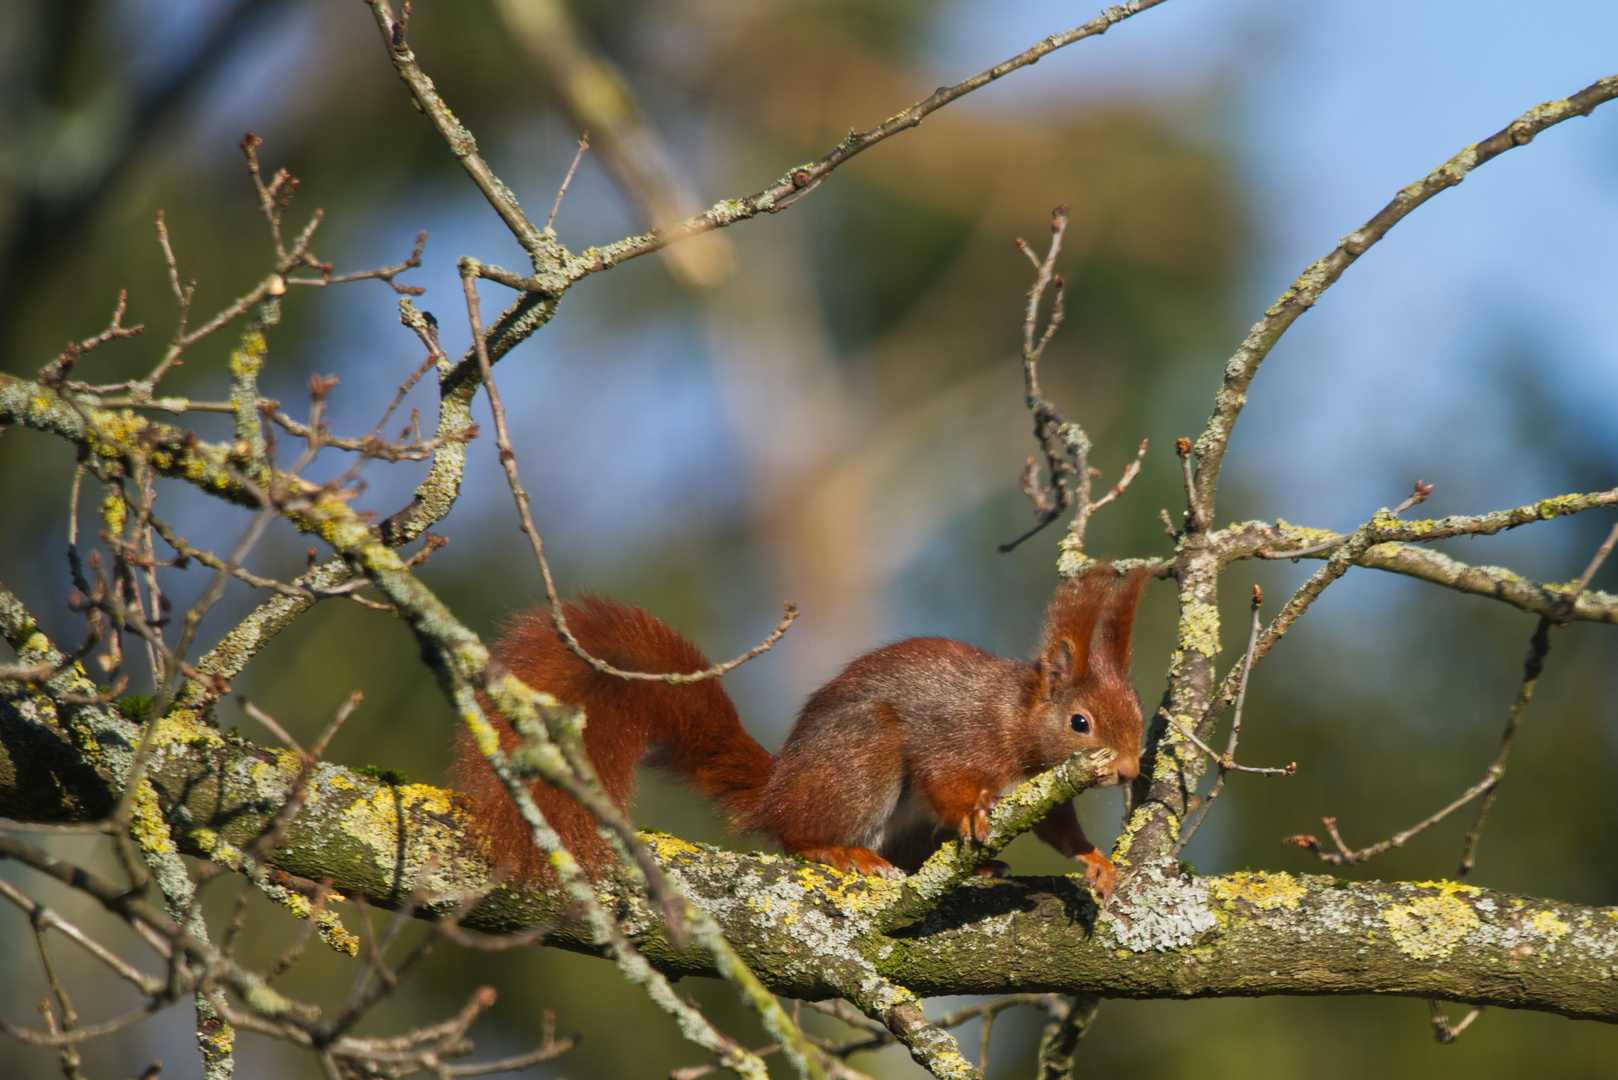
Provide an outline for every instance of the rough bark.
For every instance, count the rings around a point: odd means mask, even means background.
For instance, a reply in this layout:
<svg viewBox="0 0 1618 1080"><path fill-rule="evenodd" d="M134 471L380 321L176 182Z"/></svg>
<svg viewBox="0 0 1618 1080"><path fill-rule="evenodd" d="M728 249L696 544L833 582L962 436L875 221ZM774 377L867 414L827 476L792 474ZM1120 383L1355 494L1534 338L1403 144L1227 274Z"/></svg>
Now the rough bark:
<svg viewBox="0 0 1618 1080"><path fill-rule="evenodd" d="M1148 865L1104 915L1077 878L1017 878L964 885L925 919L895 930L888 912L901 886L772 855L741 855L653 833L650 844L690 898L712 914L739 953L772 991L799 998L848 996L891 983L917 996L1042 991L1136 998L1373 994L1438 998L1618 1022L1618 911L1499 893L1447 881L1351 884L1331 877L1262 873L1190 878L1168 864ZM424 785L388 785L324 764L312 778L308 802L268 861L294 889L327 879L338 892L397 908L420 885L438 895L419 909L424 918L444 913L467 891L487 888L493 869L456 793ZM287 797L299 770L296 758L196 725L165 724L149 775L162 800L190 825L176 842L196 856L246 845ZM0 814L28 820L83 820L95 815L106 798L97 776L56 729L10 701L0 704ZM505 884L491 892L464 924L491 933L551 923L551 944L591 952L587 927L568 921L559 898L540 885ZM670 949L655 908L619 889L610 895L624 929L655 965L672 977L715 975L706 953Z"/></svg>

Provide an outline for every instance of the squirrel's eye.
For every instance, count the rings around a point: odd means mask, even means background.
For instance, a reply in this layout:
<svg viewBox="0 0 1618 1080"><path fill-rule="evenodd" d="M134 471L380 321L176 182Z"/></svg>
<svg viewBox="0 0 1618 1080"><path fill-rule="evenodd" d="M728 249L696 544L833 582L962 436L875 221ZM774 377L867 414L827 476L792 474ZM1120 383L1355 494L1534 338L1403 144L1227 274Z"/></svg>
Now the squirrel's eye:
<svg viewBox="0 0 1618 1080"><path fill-rule="evenodd" d="M1080 734L1090 734L1092 727L1090 719L1086 714L1075 712L1070 718L1070 723L1073 730Z"/></svg>

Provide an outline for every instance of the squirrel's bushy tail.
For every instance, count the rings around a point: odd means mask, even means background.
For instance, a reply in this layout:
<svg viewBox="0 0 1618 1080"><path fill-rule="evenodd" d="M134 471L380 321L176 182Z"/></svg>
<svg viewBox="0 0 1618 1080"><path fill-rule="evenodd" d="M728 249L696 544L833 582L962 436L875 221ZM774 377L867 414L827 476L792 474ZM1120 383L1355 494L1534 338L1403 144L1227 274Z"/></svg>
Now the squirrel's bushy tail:
<svg viewBox="0 0 1618 1080"><path fill-rule="evenodd" d="M746 816L769 774L773 757L742 728L730 697L716 679L682 685L623 679L596 671L562 644L548 611L531 611L510 620L493 652L524 683L586 710L585 747L608 795L624 810L632 799L636 769L647 752L697 791L720 800L735 817ZM654 673L691 673L711 666L702 651L675 630L640 608L589 595L563 606L568 626L586 652L621 670ZM455 781L475 802L480 825L498 858L513 861L519 872L534 873L544 861L508 794L464 730L458 737ZM612 858L591 814L562 793L539 781L533 787L538 806L572 852L593 872ZM491 713L507 753L519 747L521 741L503 718Z"/></svg>

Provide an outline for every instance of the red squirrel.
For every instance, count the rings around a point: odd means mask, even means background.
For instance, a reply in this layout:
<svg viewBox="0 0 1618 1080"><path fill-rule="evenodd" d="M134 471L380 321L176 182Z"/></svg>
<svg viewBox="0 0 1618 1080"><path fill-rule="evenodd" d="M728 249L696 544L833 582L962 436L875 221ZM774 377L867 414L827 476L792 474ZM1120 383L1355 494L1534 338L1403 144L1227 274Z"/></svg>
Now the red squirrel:
<svg viewBox="0 0 1618 1080"><path fill-rule="evenodd" d="M1029 663L1002 659L968 644L941 638L914 638L886 646L856 659L809 698L779 755L772 756L743 729L728 693L714 680L682 685L626 680L597 672L564 646L547 611L535 610L513 618L494 652L524 682L585 710L584 744L610 798L627 810L637 766L647 752L697 790L720 801L741 831L768 834L791 854L857 873L893 876L915 871L946 839L984 839L989 810L1013 786L1088 747L1114 750L1110 782L1125 783L1138 775L1143 727L1139 701L1129 676L1130 632L1147 575L1138 569L1120 577L1109 565L1099 564L1057 589L1050 603L1038 655ZM568 624L584 650L621 670L690 673L710 666L699 648L642 609L593 595L565 607ZM518 873L531 877L547 872L513 803L464 732L457 747L456 778L477 805L477 823L497 853L514 859ZM611 853L589 812L542 781L534 784L536 802L570 849L593 874L611 863ZM1085 838L1070 802L1055 809L1032 831L1056 850L1083 863L1085 880L1105 900L1118 879L1114 864ZM520 740L498 715L492 717L509 752Z"/></svg>

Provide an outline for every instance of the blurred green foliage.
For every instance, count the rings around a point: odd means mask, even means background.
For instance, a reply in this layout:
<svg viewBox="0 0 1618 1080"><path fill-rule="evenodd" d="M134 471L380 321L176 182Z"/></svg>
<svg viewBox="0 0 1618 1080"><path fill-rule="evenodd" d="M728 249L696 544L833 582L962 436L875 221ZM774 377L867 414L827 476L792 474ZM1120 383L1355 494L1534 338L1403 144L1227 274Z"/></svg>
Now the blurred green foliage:
<svg viewBox="0 0 1618 1080"><path fill-rule="evenodd" d="M529 444L523 466L601 478L569 502L536 492L563 581L641 602L723 656L748 648L789 595L806 613L782 646L729 680L749 722L767 744L778 741L803 695L848 658L901 633L951 633L1009 654L1029 651L1054 574L1055 529L1006 557L992 550L1028 522L1014 479L1031 443L1015 356L1029 268L1011 238L1042 246L1051 206L1071 204L1067 322L1043 365L1048 395L1090 431L1109 485L1146 436L1154 446L1139 482L1092 524L1091 551L1119 556L1168 552L1156 508L1181 505L1172 439L1198 431L1222 361L1250 314L1236 303L1252 233L1229 151L1203 132L1219 100L1115 100L1006 107L963 103L849 165L787 214L738 227L736 277L710 292L679 285L653 264L627 266L570 294L556 323L501 365ZM520 265L509 242L395 80L361 5L200 4L156 17L150 4L16 0L3 19L7 163L0 209L0 370L25 374L103 324L121 288L147 335L94 352L82 365L107 381L144 372L173 328L173 305L150 219L162 207L200 319L266 273L270 249L233 144L247 126L303 181L296 207L328 211L314 249L344 270L402 259L418 227L432 229L421 281L453 342L456 255ZM1352 842L1368 843L1418 819L1482 775L1512 697L1533 620L1493 604L1358 572L1333 589L1255 675L1240 756L1256 764L1299 763L1295 780L1237 777L1187 856L1202 869L1322 869L1277 840L1334 813ZM706 199L743 193L928 92L910 52L937 10L910 0L666 7L627 0L577 7L589 32L625 74ZM1618 1057L1612 1031L1538 1015L1489 1014L1454 1047L1434 1045L1419 1001L1108 1002L1079 1060L1087 1072L1153 1077L1514 1075L1548 1067L1570 1076L1604 1075ZM1561 629L1481 852L1477 883L1587 903L1618 901L1618 809L1609 628ZM452 718L405 629L387 616L329 600L268 647L236 687L304 739L357 687L367 696L330 755L383 776L441 777ZM441 950L365 1030L439 1020L485 981L504 993L479 1039L486 1054L523 1049L546 1007L586 1041L554 1067L572 1076L655 1076L702 1059L607 963L544 949L476 955ZM424 65L532 214L547 206L573 146L545 88L484 5L417 5L411 36ZM310 373L343 375L332 407L361 427L419 359L380 284L292 294L271 340L270 390L293 404ZM64 544L69 451L27 431L0 437L0 576L70 643ZM486 440L475 445L464 504L440 527L453 541L422 573L471 625L487 633L539 591ZM622 357L588 346L623 330L678 380L711 380L730 424L708 452L644 443L663 403L645 389L556 402L542 364L582 381L621 370ZM1614 459L1592 456L1571 418L1519 393L1522 457L1554 491L1608 486ZM183 1009L88 1049L92 1075L128 1075L161 1056L167 1077L195 1076ZM557 225L575 249L643 226L589 159ZM1453 873L1467 812L1348 877L1427 878ZM1449 545L1473 562L1523 556L1527 573L1572 578L1607 523L1581 520L1552 525L1561 559L1535 563L1537 532L1482 558L1483 545ZM691 838L736 843L703 801L649 778L637 818ZM1144 700L1154 702L1174 629L1171 590L1154 586L1144 607L1135 658ZM1274 606L1311 566L1236 566L1224 587L1227 657L1239 651L1249 583L1261 580ZM696 502L704 511L605 536L611 508L723 482L738 488ZM192 539L225 546L244 518L166 487L163 497ZM0 1007L13 1021L31 1013L41 985L28 949L0 952ZM228 332L197 348L167 391L222 397ZM236 1053L242 1077L307 1074L308 1058L244 1035ZM1029 1074L1037 1023L1010 1015L1000 1025L993 1076ZM720 984L682 985L725 1030L754 1045L765 1037ZM300 995L347 985L353 961L320 953L285 980ZM1276 515L1270 492L1230 477L1219 519ZM255 901L253 955L272 956L297 929L285 914ZM295 575L308 541L289 533L266 542L258 570ZM1059 874L1062 862L1025 837L1009 855L1018 871ZM1112 835L1117 797L1089 795L1080 810L1093 834ZM9 1076L53 1075L49 1055L8 1047ZM87 1016L120 1003L74 960ZM376 491L398 497L420 471L373 465ZM208 640L253 602L243 589L203 625ZM853 1062L876 1075L915 1075L902 1053ZM620 445L600 460L569 452L601 429ZM666 325L702 346L659 353ZM220 722L269 739L230 705ZM15 912L0 917L8 941L27 931ZM1501 379L1530 362L1503 357ZM379 388L345 405L348 387ZM76 918L84 904L51 893ZM431 420L430 394L410 399Z"/></svg>

